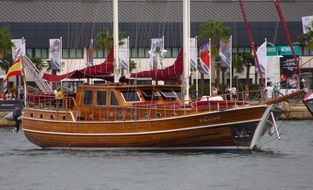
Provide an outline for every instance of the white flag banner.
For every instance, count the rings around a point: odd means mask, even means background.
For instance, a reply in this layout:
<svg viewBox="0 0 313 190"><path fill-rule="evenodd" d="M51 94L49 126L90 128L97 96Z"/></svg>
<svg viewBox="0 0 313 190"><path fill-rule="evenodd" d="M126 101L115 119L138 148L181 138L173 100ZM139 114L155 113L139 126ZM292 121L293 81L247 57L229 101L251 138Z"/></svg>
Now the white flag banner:
<svg viewBox="0 0 313 190"><path fill-rule="evenodd" d="M129 70L129 38L123 38L125 39L121 40L122 44L120 45L119 46L119 60L121 68L122 69L123 69Z"/></svg>
<svg viewBox="0 0 313 190"><path fill-rule="evenodd" d="M12 52L12 58L14 62L18 57L25 55L26 55L26 44L25 39L12 39L11 42L13 43Z"/></svg>
<svg viewBox="0 0 313 190"><path fill-rule="evenodd" d="M231 43L232 45L231 38L228 38L230 39L226 41L220 40L219 55L221 59L221 66L225 68L230 68L231 62L231 54L232 50Z"/></svg>
<svg viewBox="0 0 313 190"><path fill-rule="evenodd" d="M260 70L262 71L259 71L259 68L256 66L257 71L260 73L265 74L265 73L267 66L267 56L266 49L267 44L265 41L261 46L257 48L257 52L256 53L258 58Z"/></svg>
<svg viewBox="0 0 313 190"><path fill-rule="evenodd" d="M61 39L49 39L51 60L50 65L52 70L59 71L60 69L61 60L62 54L62 43Z"/></svg>
<svg viewBox="0 0 313 190"><path fill-rule="evenodd" d="M312 31L313 29L312 24L313 20L313 16L304 16L306 17L302 17L302 21L303 33L304 34L308 32L309 32L307 28L309 28L307 27L311 28Z"/></svg>
<svg viewBox="0 0 313 190"><path fill-rule="evenodd" d="M197 43L197 39L195 38L190 38L190 58L191 70L193 70L197 69L197 61L198 57L197 54L198 56Z"/></svg>
<svg viewBox="0 0 313 190"><path fill-rule="evenodd" d="M164 38L152 38L151 41L151 48L148 52L150 55L150 68L153 69L164 68L163 65L163 60L167 52L168 51L164 49Z"/></svg>

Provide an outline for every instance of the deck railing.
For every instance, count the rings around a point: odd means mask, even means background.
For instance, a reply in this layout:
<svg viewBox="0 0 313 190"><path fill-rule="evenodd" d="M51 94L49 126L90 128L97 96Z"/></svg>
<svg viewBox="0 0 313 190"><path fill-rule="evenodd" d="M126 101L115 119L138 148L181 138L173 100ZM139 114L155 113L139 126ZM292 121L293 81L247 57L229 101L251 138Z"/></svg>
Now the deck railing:
<svg viewBox="0 0 313 190"><path fill-rule="evenodd" d="M137 104L130 106L123 107L113 106L78 106L73 96L67 96L61 99L56 99L54 94L41 94L37 93L33 94L28 94L27 97L28 107L51 110L56 111L60 110L71 113L76 120L87 121L87 120L102 121L110 121L115 120L119 121L148 119L165 118L186 115L193 113L199 113L205 111L223 110L246 105L256 100L251 97L253 96L257 96L258 92L256 91L250 91L249 94L252 100L246 100L247 95L243 92L237 93L236 96L229 94L224 94L214 97L205 97L201 99L195 99L187 102L182 101L168 102L160 104L153 103ZM59 116L53 116L52 119L58 119Z"/></svg>

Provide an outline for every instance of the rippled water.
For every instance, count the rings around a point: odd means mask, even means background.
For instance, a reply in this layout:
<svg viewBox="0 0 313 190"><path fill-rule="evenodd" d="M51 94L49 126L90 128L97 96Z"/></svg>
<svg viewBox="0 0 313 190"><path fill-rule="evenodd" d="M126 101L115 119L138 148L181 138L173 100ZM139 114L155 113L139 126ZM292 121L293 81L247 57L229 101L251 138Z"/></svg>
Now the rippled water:
<svg viewBox="0 0 313 190"><path fill-rule="evenodd" d="M263 151L251 152L216 152L208 151L196 152L172 151L168 152L156 151L151 152L145 151L104 151L70 150L43 150L31 144L24 136L22 132L15 134L11 132L12 128L0 128L0 189L48 189L87 189L117 190L121 189L132 190L168 190L174 190L231 189L313 189L313 121L278 121L283 130L280 141L276 140L268 142L262 147Z"/></svg>

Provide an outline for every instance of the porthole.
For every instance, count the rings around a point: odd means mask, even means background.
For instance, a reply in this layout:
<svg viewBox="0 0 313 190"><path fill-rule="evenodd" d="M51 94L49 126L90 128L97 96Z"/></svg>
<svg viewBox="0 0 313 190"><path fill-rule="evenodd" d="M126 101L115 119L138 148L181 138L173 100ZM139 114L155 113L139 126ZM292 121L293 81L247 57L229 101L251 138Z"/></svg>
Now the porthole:
<svg viewBox="0 0 313 190"><path fill-rule="evenodd" d="M50 119L54 119L54 115L50 115Z"/></svg>
<svg viewBox="0 0 313 190"><path fill-rule="evenodd" d="M42 119L43 118L43 114L40 114L40 118Z"/></svg>
<svg viewBox="0 0 313 190"><path fill-rule="evenodd" d="M160 112L157 112L156 114L159 119L161 116L162 116Z"/></svg>
<svg viewBox="0 0 313 190"><path fill-rule="evenodd" d="M64 114L62 118L64 119L62 120L66 120L66 116Z"/></svg>
<svg viewBox="0 0 313 190"><path fill-rule="evenodd" d="M30 113L30 117L34 117L34 114L32 113Z"/></svg>

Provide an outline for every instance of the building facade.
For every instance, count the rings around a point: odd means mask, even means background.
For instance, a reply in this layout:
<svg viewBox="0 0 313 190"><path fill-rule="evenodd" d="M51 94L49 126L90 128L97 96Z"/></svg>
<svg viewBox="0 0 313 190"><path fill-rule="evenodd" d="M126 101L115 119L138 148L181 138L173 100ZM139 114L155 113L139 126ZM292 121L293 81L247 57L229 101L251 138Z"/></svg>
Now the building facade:
<svg viewBox="0 0 313 190"><path fill-rule="evenodd" d="M73 67L84 67L86 50L89 45L90 39L95 39L98 33L107 28L111 33L112 29L112 1L102 0L26 0L22 1L10 0L0 0L0 27L8 26L15 38L26 38L27 53L29 57L40 57L44 59L49 59L49 39L63 37L63 57L65 61L62 72L66 72ZM183 4L182 0L125 0L119 2L119 30L130 38L130 57L139 62L140 68L145 69L148 64L147 60L150 47L150 39L164 36L167 52L167 64L171 63L178 54L178 50L182 47L182 32ZM233 53L250 53L251 49L243 21L238 0L191 0L190 6L191 10L191 37L197 36L203 23L212 20L219 20L226 26L230 27L233 40ZM279 19L273 0L243 0L244 4L256 46L261 45L265 39L277 45L287 45L287 41L280 23ZM297 42L297 36L302 34L302 17L312 15L313 5L313 0L279 0L293 42ZM310 60L309 56L313 56L313 51L302 46L300 55L304 56L303 60ZM107 50L99 50L93 54L99 62L107 56ZM199 39L198 44L205 43L209 39Z"/></svg>

